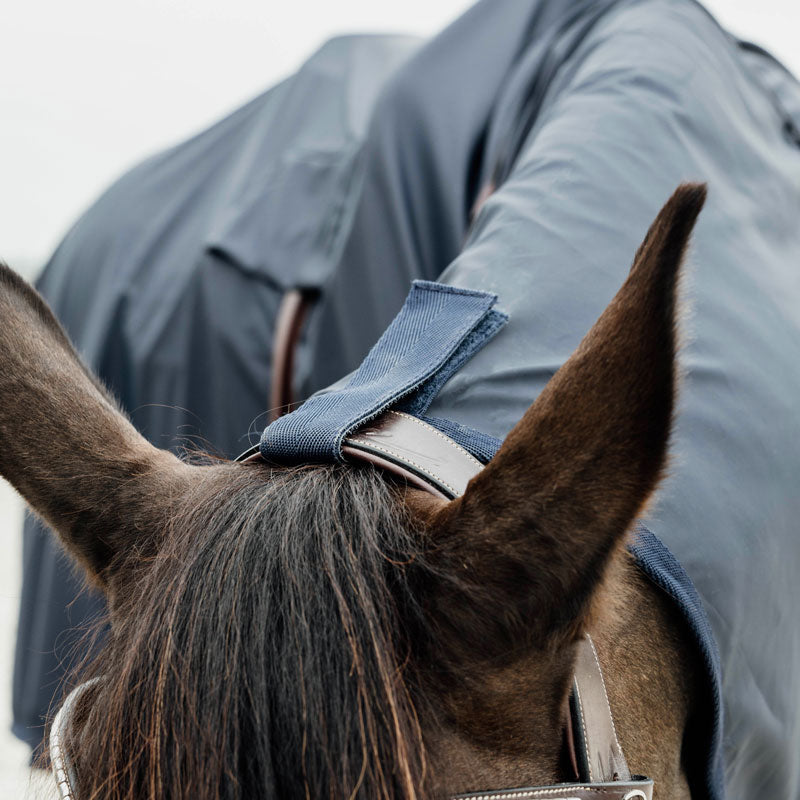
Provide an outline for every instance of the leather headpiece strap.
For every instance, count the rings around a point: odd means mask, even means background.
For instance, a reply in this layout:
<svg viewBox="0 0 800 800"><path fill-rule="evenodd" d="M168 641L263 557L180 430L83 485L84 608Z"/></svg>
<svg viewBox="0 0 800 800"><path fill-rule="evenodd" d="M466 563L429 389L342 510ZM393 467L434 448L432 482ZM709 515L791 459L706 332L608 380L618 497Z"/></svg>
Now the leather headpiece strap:
<svg viewBox="0 0 800 800"><path fill-rule="evenodd" d="M422 420L405 413L389 410L370 421L344 439L341 452L350 459L370 463L418 488L445 499L452 499L463 494L470 479L482 471L483 465L465 449L447 436ZM257 444L240 455L235 461L247 462L263 460Z"/></svg>

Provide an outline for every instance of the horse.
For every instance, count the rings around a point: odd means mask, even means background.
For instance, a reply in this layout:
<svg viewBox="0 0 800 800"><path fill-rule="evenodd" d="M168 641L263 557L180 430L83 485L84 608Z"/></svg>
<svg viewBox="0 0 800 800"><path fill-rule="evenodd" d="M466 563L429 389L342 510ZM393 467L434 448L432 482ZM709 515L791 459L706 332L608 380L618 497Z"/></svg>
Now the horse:
<svg viewBox="0 0 800 800"><path fill-rule="evenodd" d="M365 464L274 466L261 461L190 463L151 445L136 431L79 356L41 296L6 265L0 269L0 472L57 534L67 551L108 599L112 629L62 746L72 752L82 800L136 798L359 797L424 800L493 789L559 783L568 770L563 737L569 690L580 640L590 631L603 669L620 743L634 772L651 776L661 797L690 798L692 718L699 691L697 656L671 603L637 568L625 544L631 526L650 501L666 468L677 384L677 324L681 262L707 190L700 184L681 185L657 216L636 254L628 277L610 304L461 497L444 500Z"/></svg>

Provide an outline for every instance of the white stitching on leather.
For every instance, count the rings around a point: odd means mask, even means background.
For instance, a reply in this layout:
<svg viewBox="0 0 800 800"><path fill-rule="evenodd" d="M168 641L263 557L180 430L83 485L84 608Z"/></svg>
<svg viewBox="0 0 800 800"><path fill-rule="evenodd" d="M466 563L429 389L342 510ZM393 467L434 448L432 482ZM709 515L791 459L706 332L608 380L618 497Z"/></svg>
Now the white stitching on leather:
<svg viewBox="0 0 800 800"><path fill-rule="evenodd" d="M586 740L587 725L586 725L582 701L580 691L580 687L576 681L574 685L575 694L581 719L581 722L583 730L583 739ZM585 748L589 775L589 781L594 782L592 763L592 755L588 746Z"/></svg>
<svg viewBox="0 0 800 800"><path fill-rule="evenodd" d="M444 441L469 459L474 464L482 468L483 466L479 460L474 457L471 453L447 436L434 427L415 417L404 412L390 410L388 413L403 417L432 432Z"/></svg>
<svg viewBox="0 0 800 800"><path fill-rule="evenodd" d="M593 641L590 635L587 632L586 637L589 642L595 662L597 666L600 677L605 700L607 707L616 746L620 754L622 750L618 737L608 696L602 669L599 663L598 655Z"/></svg>
<svg viewBox="0 0 800 800"><path fill-rule="evenodd" d="M505 800L509 799L524 800L534 800L538 797L543 797L561 794L564 800L570 800L569 796L565 793L569 791L607 793L608 787L597 787L578 785L570 785L565 787L555 787L547 789L535 789L523 791L494 793L467 796L461 795L456 796L454 800L461 798L467 797L471 800Z"/></svg>
<svg viewBox="0 0 800 800"><path fill-rule="evenodd" d="M581 716L581 725L583 726L584 734L583 738L586 739L586 718L583 714L583 700L581 700L581 688L576 680L575 685L575 698L578 702L578 710ZM589 751L589 743L585 741L586 747L586 763L589 768L589 780L594 782L594 773L592 769L592 755Z"/></svg>
<svg viewBox="0 0 800 800"><path fill-rule="evenodd" d="M50 752L53 768L54 777L55 777L61 800L73 800L73 789L70 782L66 764L61 752L61 742L58 733L53 733L50 740Z"/></svg>
<svg viewBox="0 0 800 800"><path fill-rule="evenodd" d="M355 436L350 436L348 441L359 443L371 449L378 450L397 459L402 463L406 463L412 466L435 482L439 483L448 489L453 496L458 496L459 492L454 487L450 486L447 482L421 465L390 449L376 444L370 440Z"/></svg>

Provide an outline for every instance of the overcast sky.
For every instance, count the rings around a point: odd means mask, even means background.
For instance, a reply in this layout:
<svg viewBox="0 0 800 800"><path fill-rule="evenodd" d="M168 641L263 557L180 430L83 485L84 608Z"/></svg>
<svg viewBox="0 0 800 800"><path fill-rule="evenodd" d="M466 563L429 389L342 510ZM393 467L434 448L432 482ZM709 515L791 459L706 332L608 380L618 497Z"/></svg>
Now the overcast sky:
<svg viewBox="0 0 800 800"><path fill-rule="evenodd" d="M430 35L471 5L471 0L283 0L279 3L269 0L127 0L123 3L106 0L7 0L3 7L0 66L0 257L31 270L40 265L78 214L121 171L157 149L188 136L255 95L292 70L327 37L346 32L399 31ZM737 34L763 44L800 75L800 1L790 0L714 0L706 4Z"/></svg>

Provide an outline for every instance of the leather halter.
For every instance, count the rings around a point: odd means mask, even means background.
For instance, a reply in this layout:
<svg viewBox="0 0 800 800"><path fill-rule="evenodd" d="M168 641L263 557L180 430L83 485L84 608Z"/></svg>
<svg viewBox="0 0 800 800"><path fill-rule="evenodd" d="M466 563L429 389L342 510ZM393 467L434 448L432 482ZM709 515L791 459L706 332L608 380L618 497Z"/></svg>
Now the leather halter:
<svg viewBox="0 0 800 800"><path fill-rule="evenodd" d="M513 788L457 795L453 800L652 800L653 784L649 779L631 775L618 741L599 660L591 638L588 634L576 645L576 662L567 723L567 744L577 781L549 786ZM346 438L342 450L348 458L373 464L417 487L441 498L452 499L464 493L470 480L482 470L482 464L463 448L435 428L408 414L388 411L366 424ZM53 721L50 737L50 754L61 800L79 800L76 776L65 746L69 724L78 699L94 680L77 687L67 698ZM242 454L236 461L261 461L260 451L255 447Z"/></svg>

